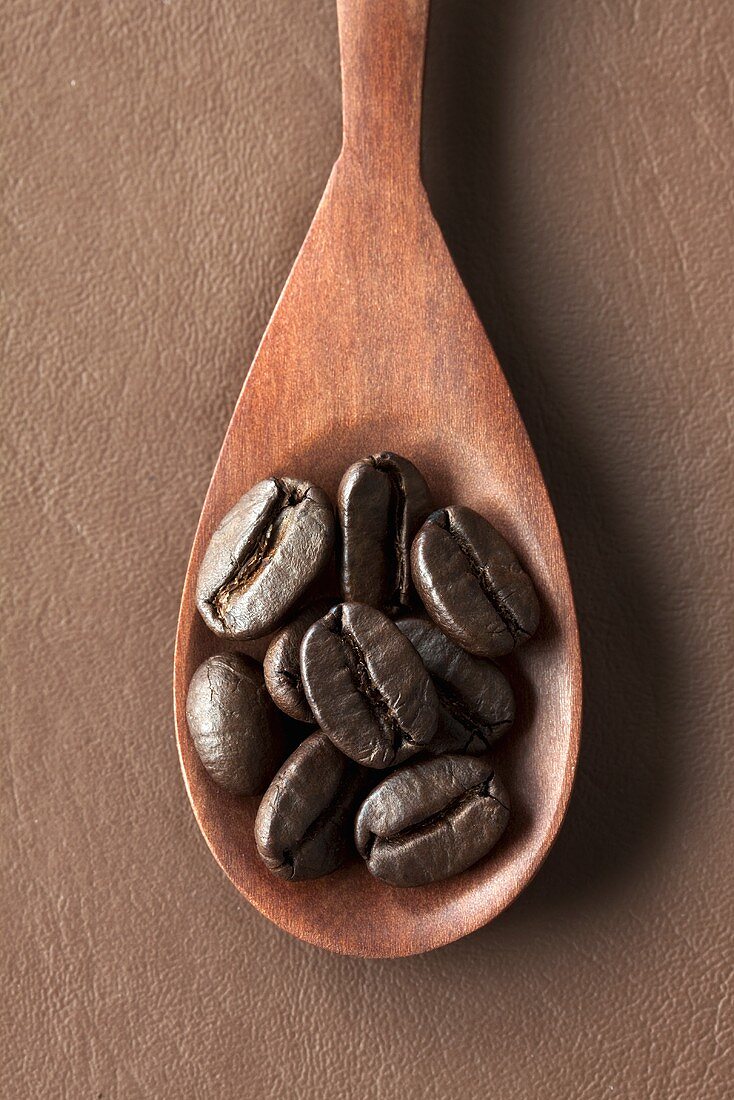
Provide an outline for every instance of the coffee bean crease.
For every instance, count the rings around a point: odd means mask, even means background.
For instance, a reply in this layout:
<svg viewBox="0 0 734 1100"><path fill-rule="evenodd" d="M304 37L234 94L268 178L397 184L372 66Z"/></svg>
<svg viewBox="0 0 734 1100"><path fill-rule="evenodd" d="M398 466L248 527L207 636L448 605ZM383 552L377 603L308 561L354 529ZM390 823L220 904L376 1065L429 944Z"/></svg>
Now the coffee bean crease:
<svg viewBox="0 0 734 1100"><path fill-rule="evenodd" d="M468 733L467 746L476 736L487 749L496 738L492 736L491 741L487 741L487 732L494 733L504 728L512 725L512 718L504 718L498 721L488 721L481 716L472 712L466 704L445 681L433 674L432 679L438 695L439 702L449 713Z"/></svg>
<svg viewBox="0 0 734 1100"><path fill-rule="evenodd" d="M464 536L456 524L452 523L450 513L444 509L441 519L436 524L443 527L454 541L464 556L472 573L477 579L484 593L490 601L512 636L515 643L521 637L530 637L529 633L522 627L514 613L505 600L501 596L475 550Z"/></svg>
<svg viewBox="0 0 734 1100"><path fill-rule="evenodd" d="M490 798L509 812L509 808L500 798L490 793L490 788L495 776L493 771L488 778L481 783L465 790L443 808L417 823L412 824L388 837L382 837L372 831L363 849L364 857L368 860L376 843L388 846L394 846L420 835L426 835L447 823L471 802L475 799Z"/></svg>
<svg viewBox="0 0 734 1100"><path fill-rule="evenodd" d="M356 637L344 623L340 608L339 613L335 615L329 627L330 631L340 638L344 646L344 654L348 668L355 686L368 702L380 727L389 738L393 751L397 751L406 744L415 745L415 740L403 726L397 714L369 672L366 656Z"/></svg>
<svg viewBox="0 0 734 1100"><path fill-rule="evenodd" d="M289 489L281 479L273 478L277 491L277 496L263 516L260 523L253 533L253 543L250 549L246 548L240 559L235 562L231 573L224 580L208 601L219 622L225 622L227 608L233 597L240 593L267 565L274 555L285 534L293 516L292 509L308 496L308 489L304 492L299 485Z"/></svg>
<svg viewBox="0 0 734 1100"><path fill-rule="evenodd" d="M403 473L390 454L371 455L368 460L373 467L387 475L391 488L390 507L387 518L388 534L394 565L394 585L387 602L391 608L399 608L404 602L408 585L409 569L409 548L406 543L409 537L406 516L407 492Z"/></svg>

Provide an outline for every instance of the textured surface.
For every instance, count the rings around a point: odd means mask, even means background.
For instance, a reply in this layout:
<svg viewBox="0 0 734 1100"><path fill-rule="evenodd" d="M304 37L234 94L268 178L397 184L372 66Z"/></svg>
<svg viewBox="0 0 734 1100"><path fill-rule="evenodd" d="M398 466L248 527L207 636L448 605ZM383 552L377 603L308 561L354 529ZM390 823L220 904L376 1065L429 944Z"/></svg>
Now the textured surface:
<svg viewBox="0 0 734 1100"><path fill-rule="evenodd" d="M170 671L179 589L201 501L241 380L311 216L340 140L337 41L331 0L203 5L175 0L167 4L6 6L6 157L3 207L8 298L2 406L4 656L2 858L2 1095L136 1097L458 1097L495 1094L528 1097L723 1097L731 1062L731 849L732 729L730 540L732 57L729 5L722 0L624 0L611 4L435 0L427 72L424 172L434 208L516 394L550 486L569 553L584 640L587 720L577 787L562 837L535 882L509 912L484 931L428 957L377 963L333 957L283 935L249 908L223 879L201 840L182 791L171 728Z"/></svg>

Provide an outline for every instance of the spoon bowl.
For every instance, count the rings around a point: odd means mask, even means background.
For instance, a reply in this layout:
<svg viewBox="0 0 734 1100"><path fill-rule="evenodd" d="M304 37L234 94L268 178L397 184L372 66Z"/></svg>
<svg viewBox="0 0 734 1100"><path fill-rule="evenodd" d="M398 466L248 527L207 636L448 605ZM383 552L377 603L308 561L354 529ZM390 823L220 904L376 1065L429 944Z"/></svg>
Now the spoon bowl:
<svg viewBox="0 0 734 1100"><path fill-rule="evenodd" d="M581 702L580 654L572 594L561 540L542 476L509 388L432 215L419 173L420 105L428 0L338 0L344 111L344 143L312 225L263 338L232 417L201 514L184 585L176 643L174 685L177 740L184 777L194 813L212 853L238 890L271 921L302 939L339 953L372 957L404 956L442 946L488 923L516 897L537 870L557 834L570 794L578 751ZM253 483L272 474L310 479L334 498L343 471L357 458L388 449L411 458L427 478L437 505L460 502L485 515L509 541L536 584L543 616L537 635L503 664L516 692L517 724L492 754L512 797L511 823L495 851L455 879L403 890L379 883L357 862L323 879L290 884L271 874L256 855L252 828L259 800L235 798L213 784L199 762L185 722L188 683L201 660L224 647L206 628L195 607L196 576L208 540L223 515ZM264 642L233 647L261 658Z"/></svg>

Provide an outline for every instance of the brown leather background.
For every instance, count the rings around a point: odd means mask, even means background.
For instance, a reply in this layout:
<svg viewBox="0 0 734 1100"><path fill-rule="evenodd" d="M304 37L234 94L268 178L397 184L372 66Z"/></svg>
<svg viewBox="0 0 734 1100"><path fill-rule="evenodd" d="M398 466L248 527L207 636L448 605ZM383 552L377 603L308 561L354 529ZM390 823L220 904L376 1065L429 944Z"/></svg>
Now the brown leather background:
<svg viewBox="0 0 734 1100"><path fill-rule="evenodd" d="M340 139L338 52L332 0L134 0L128 3L51 0L6 4L4 224L8 301L3 373L3 893L2 1096L19 1097L274 1098L723 1098L731 1060L732 578L732 26L729 0L434 0L426 95L424 172L434 208L518 398L551 488L569 553L583 632L586 680L585 740L571 813L553 854L524 897L490 928L432 955L388 963L335 958L287 937L250 909L219 873L194 826L178 771L171 717L172 648L179 592L199 507L241 380L317 202Z"/></svg>

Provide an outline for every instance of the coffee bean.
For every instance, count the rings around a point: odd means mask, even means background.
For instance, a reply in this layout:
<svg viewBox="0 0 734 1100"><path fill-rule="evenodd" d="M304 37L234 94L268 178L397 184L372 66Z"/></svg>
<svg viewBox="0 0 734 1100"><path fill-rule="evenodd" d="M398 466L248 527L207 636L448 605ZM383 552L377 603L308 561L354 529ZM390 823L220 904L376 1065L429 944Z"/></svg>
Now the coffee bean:
<svg viewBox="0 0 734 1100"><path fill-rule="evenodd" d="M396 623L417 651L432 679L439 699L439 726L436 734L426 748L433 756L445 752L481 754L510 728L514 719L515 705L512 689L504 675L492 662L472 656L453 642L435 625L422 619L410 617Z"/></svg>
<svg viewBox="0 0 734 1100"><path fill-rule="evenodd" d="M334 608L306 632L301 648L301 669L306 696L320 726L344 753L366 766L384 768L401 762L424 747L435 734L438 720L438 703L434 687L416 651L394 624L378 610L363 604L344 603Z"/></svg>
<svg viewBox="0 0 734 1100"><path fill-rule="evenodd" d="M315 724L315 720L303 689L300 667L300 649L302 640L309 627L327 612L332 603L326 600L320 600L301 611L298 616L274 635L266 652L263 668L266 684L273 700L284 713L301 722Z"/></svg>
<svg viewBox="0 0 734 1100"><path fill-rule="evenodd" d="M226 515L212 536L199 570L196 598L198 608L205 622L217 634L242 639L260 638L275 628L324 566L332 551L334 539L333 509L325 493L311 483L288 478L270 478L256 484Z"/></svg>
<svg viewBox="0 0 734 1100"><path fill-rule="evenodd" d="M352 845L351 829L355 804L362 779L362 770L343 755L323 733L317 732L308 737L283 764L263 797L255 822L255 837L258 853L272 872L288 880L310 879L330 873L343 863Z"/></svg>
<svg viewBox="0 0 734 1100"><path fill-rule="evenodd" d="M389 451L357 461L347 470L339 487L338 506L341 534L340 578L344 600L369 604L392 614L408 609L410 602L410 547L413 537L431 509L430 492L421 474L410 461Z"/></svg>
<svg viewBox="0 0 734 1100"><path fill-rule="evenodd" d="M448 636L469 652L478 656L493 657L508 653L529 638L537 629L539 618L539 603L532 582L506 541L481 515L466 507L452 506L434 512L422 526L413 543L411 555L414 583L429 615Z"/></svg>
<svg viewBox="0 0 734 1100"><path fill-rule="evenodd" d="M210 657L201 664L192 677L187 695L186 712L189 729L197 752L206 770L217 784L236 795L250 795L262 790L269 781L283 756L283 735L279 718L268 695L260 668L247 657L237 654L221 654Z"/></svg>
<svg viewBox="0 0 734 1100"><path fill-rule="evenodd" d="M418 886L449 877L468 868L488 853L502 835L509 818L509 800L506 790L489 763L473 756L446 755L404 767L388 776L367 797L358 811L355 827L356 844L371 873L386 883L397 886Z"/></svg>

